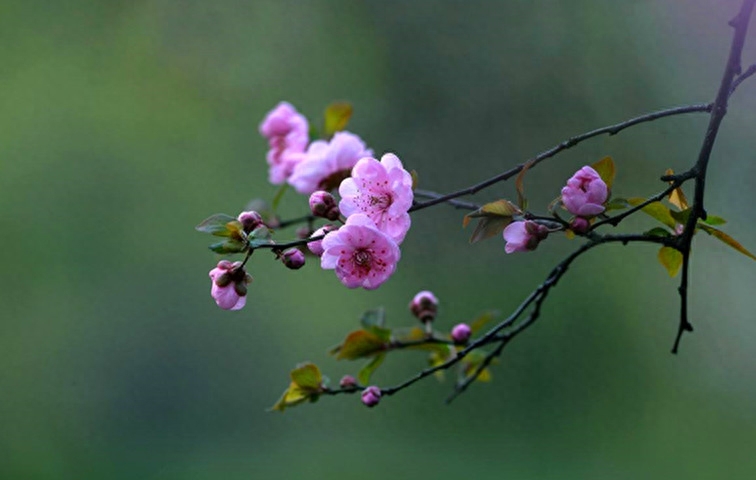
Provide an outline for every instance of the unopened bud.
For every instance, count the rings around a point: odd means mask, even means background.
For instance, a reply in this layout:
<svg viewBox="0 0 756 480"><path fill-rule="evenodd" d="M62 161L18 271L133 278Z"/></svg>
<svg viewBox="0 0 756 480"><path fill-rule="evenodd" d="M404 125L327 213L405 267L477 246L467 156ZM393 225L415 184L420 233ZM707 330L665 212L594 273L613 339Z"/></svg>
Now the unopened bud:
<svg viewBox="0 0 756 480"><path fill-rule="evenodd" d="M461 323L452 328L451 336L454 343L459 344L466 344L470 337L472 333L471 327L465 323Z"/></svg>
<svg viewBox="0 0 756 480"><path fill-rule="evenodd" d="M314 255L319 256L323 254L324 250L322 246L322 239L316 240L306 243L308 248ZM329 224L327 224L313 232L312 237L319 237L324 235L330 232L337 230L336 226Z"/></svg>
<svg viewBox="0 0 756 480"><path fill-rule="evenodd" d="M329 193L325 191L316 191L309 197L309 204L312 214L318 217L326 218L331 221L334 221L338 219L340 214L335 198Z"/></svg>
<svg viewBox="0 0 756 480"><path fill-rule="evenodd" d="M296 270L304 266L305 262L305 258L304 253L300 250L296 248L291 248L284 251L281 255L281 259L283 263L287 268Z"/></svg>
<svg viewBox="0 0 756 480"><path fill-rule="evenodd" d="M341 378L339 384L342 389L352 389L356 388L357 384L357 380L352 376L350 375L345 375L345 376Z"/></svg>
<svg viewBox="0 0 756 480"><path fill-rule="evenodd" d="M574 233L579 234L583 234L587 232L590 227L590 222L586 218L580 217L575 217L570 223L570 228Z"/></svg>
<svg viewBox="0 0 756 480"><path fill-rule="evenodd" d="M375 386L369 386L362 392L361 397L362 403L367 406L372 408L377 405L380 401L381 395L381 391L379 387Z"/></svg>
<svg viewBox="0 0 756 480"><path fill-rule="evenodd" d="M438 300L431 291L421 291L414 296L409 306L410 310L414 316L423 322L429 322L435 319L438 307Z"/></svg>
<svg viewBox="0 0 756 480"><path fill-rule="evenodd" d="M237 218L246 233L250 233L258 227L263 225L263 220L261 216L258 212L254 211L245 211L240 214Z"/></svg>

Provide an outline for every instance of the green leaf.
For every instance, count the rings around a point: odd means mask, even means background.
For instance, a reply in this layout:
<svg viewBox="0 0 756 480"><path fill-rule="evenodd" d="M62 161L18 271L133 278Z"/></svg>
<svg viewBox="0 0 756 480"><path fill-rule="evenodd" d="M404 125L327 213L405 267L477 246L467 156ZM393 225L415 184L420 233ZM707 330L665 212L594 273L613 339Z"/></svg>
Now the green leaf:
<svg viewBox="0 0 756 480"><path fill-rule="evenodd" d="M303 389L312 391L316 390L320 390L323 379L322 375L319 369L315 364L308 362L299 365L293 370L291 371L290 375L293 382Z"/></svg>
<svg viewBox="0 0 756 480"><path fill-rule="evenodd" d="M351 117L353 110L353 108L351 104L347 102L334 102L327 107L324 113L324 135L329 138L335 133L345 129Z"/></svg>
<svg viewBox="0 0 756 480"><path fill-rule="evenodd" d="M208 247L214 252L220 254L229 254L240 253L244 252L247 248L245 244L236 240L230 239L225 241L212 244Z"/></svg>
<svg viewBox="0 0 756 480"><path fill-rule="evenodd" d="M284 195L289 187L288 183L283 183L277 191L273 199L272 204L272 210L273 212L277 211L279 205Z"/></svg>
<svg viewBox="0 0 756 480"><path fill-rule="evenodd" d="M698 227L707 233L713 236L724 243L746 256L756 261L756 256L749 251L733 238L727 234L713 227L703 224L699 223Z"/></svg>
<svg viewBox="0 0 756 480"><path fill-rule="evenodd" d="M330 354L336 354L338 360L345 359L352 360L367 357L385 351L387 346L387 342L379 336L372 332L365 330L358 330L350 333L345 339L342 344L331 350Z"/></svg>
<svg viewBox="0 0 756 480"><path fill-rule="evenodd" d="M651 236L664 237L668 237L672 235L667 229L660 227L655 227L645 232L644 231L644 235Z"/></svg>
<svg viewBox="0 0 756 480"><path fill-rule="evenodd" d="M670 214L672 217L678 224L685 225L692 211L691 207L686 209L681 211L671 210L670 208Z"/></svg>
<svg viewBox="0 0 756 480"><path fill-rule="evenodd" d="M672 217L670 209L657 201L649 204L642 208L642 211L672 229L675 229L676 223L675 219ZM628 204L635 206L645 203L646 199L638 197L627 198Z"/></svg>
<svg viewBox="0 0 756 480"><path fill-rule="evenodd" d="M466 380L473 375L479 366L484 362L487 353L477 350L469 353L461 363L460 365L459 380L461 382ZM492 378L492 375L489 368L484 368L475 381L484 382L490 382ZM496 363L496 359L495 359L490 363Z"/></svg>
<svg viewBox="0 0 756 480"><path fill-rule="evenodd" d="M608 155L590 166L598 173L602 180L606 183L608 190L612 189L613 184L616 173L616 168L612 158L609 156Z"/></svg>
<svg viewBox="0 0 756 480"><path fill-rule="evenodd" d="M728 222L723 218L715 215L707 215L707 217L705 220L701 220L705 223L712 226L716 226L724 224Z"/></svg>
<svg viewBox="0 0 756 480"><path fill-rule="evenodd" d="M272 411L278 411L283 412L286 408L298 405L315 396L311 393L303 390L295 383L291 383L289 387L284 392L278 401L269 409Z"/></svg>
<svg viewBox="0 0 756 480"><path fill-rule="evenodd" d="M427 332L423 329L419 327L398 329L393 332L396 341L404 344L422 341L427 339ZM403 350L410 350L437 351L447 355L449 350L449 345L437 343L424 343L416 345L404 347ZM433 331L433 336L436 338L444 338L445 334Z"/></svg>
<svg viewBox="0 0 756 480"><path fill-rule="evenodd" d="M680 186L671 192L668 197L669 202L680 210L684 210L688 209L689 205L684 193ZM672 169L667 169L664 174L668 176L674 175L674 171ZM673 181L668 184L672 185Z"/></svg>
<svg viewBox="0 0 756 480"><path fill-rule="evenodd" d="M524 164L522 169L516 178L515 185L518 197L518 205L523 209L527 209L527 200L524 193L524 177L527 172L530 168L535 162L535 159L532 159Z"/></svg>
<svg viewBox="0 0 756 480"><path fill-rule="evenodd" d="M242 230L242 227L236 218L225 214L214 214L203 221L195 227L196 230L205 233L209 233L215 236L226 237L238 236L238 232Z"/></svg>
<svg viewBox="0 0 756 480"><path fill-rule="evenodd" d="M683 256L679 251L671 247L663 246L658 253L658 260L665 268L671 277L675 277L679 271L683 261Z"/></svg>
<svg viewBox="0 0 756 480"><path fill-rule="evenodd" d="M496 318L500 313L496 311L487 311L478 316L478 317L469 324L473 334L475 334L483 329L485 326L487 324Z"/></svg>
<svg viewBox="0 0 756 480"><path fill-rule="evenodd" d="M478 209L466 215L463 219L463 227L466 227L472 218L480 218L470 239L470 243L475 243L501 233L506 226L513 221L513 216L522 213L516 206L507 200L502 199L484 205Z"/></svg>
<svg viewBox="0 0 756 480"><path fill-rule="evenodd" d="M619 210L627 208L630 206L629 202L623 198L617 197L612 199L605 204L606 211Z"/></svg>
<svg viewBox="0 0 756 480"><path fill-rule="evenodd" d="M369 362L361 368L357 375L357 379L360 384L365 385L369 384L370 379L372 375L383 362L386 356L385 352L377 355Z"/></svg>
<svg viewBox="0 0 756 480"><path fill-rule="evenodd" d="M430 367L435 367L440 365L446 362L450 357L452 350L450 349L446 352L434 351L429 355L428 362ZM440 381L444 380L445 373L443 370L439 370L434 372L434 376Z"/></svg>

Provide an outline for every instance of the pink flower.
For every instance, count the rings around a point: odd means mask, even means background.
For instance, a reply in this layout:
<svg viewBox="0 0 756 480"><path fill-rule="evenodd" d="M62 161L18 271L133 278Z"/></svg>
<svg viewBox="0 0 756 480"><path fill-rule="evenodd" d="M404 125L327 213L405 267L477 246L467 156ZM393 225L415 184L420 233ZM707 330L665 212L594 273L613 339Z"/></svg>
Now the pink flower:
<svg viewBox="0 0 756 480"><path fill-rule="evenodd" d="M315 240L307 243L307 246L311 253L317 256L321 256L324 251L322 244L322 239L320 240ZM327 224L312 233L311 237L318 237L326 234L333 231L337 230L336 226L329 224Z"/></svg>
<svg viewBox="0 0 756 480"><path fill-rule="evenodd" d="M369 407L373 407L377 405L380 401L381 395L381 391L379 387L375 386L370 386L364 389L361 395L361 399L363 404Z"/></svg>
<svg viewBox="0 0 756 480"><path fill-rule="evenodd" d="M566 209L571 213L577 216L586 217L591 217L602 213L605 209L603 205L606 201L608 196L608 190L606 184L595 170L588 166L584 166L579 170L567 181L567 185L561 190L562 201Z"/></svg>
<svg viewBox="0 0 756 480"><path fill-rule="evenodd" d="M286 102L280 102L273 110L268 113L259 128L260 134L268 139L270 148L267 154L267 161L270 167L269 172L269 181L274 184L282 184L288 179L294 170L295 166L305 158L304 154L309 140L309 126L305 117L296 111L294 107Z"/></svg>
<svg viewBox="0 0 756 480"><path fill-rule="evenodd" d="M352 170L352 176L343 180L339 188L339 193L342 198L339 204L339 208L344 215L349 216L356 213L365 213L377 225L378 229L384 232L400 245L410 227L411 222L408 211L413 201L412 180L411 176L403 167L399 158L392 154L384 154L380 162L373 158L364 158L358 161Z"/></svg>
<svg viewBox="0 0 756 480"><path fill-rule="evenodd" d="M342 283L349 288L362 287L369 290L378 288L393 273L400 258L400 249L393 240L385 234L377 229L371 219L363 214L355 214L348 218L346 224L334 232L329 233L322 241L322 247L324 251L321 257L321 267L325 269L334 269L337 276Z"/></svg>
<svg viewBox="0 0 756 480"><path fill-rule="evenodd" d="M312 142L307 150L305 159L297 165L288 181L300 194L310 194L318 190L328 191L337 187L344 178L348 177L352 168L360 158L372 156L372 150L366 148L365 144L358 136L348 132L337 132L329 142L321 140Z"/></svg>
<svg viewBox="0 0 756 480"><path fill-rule="evenodd" d="M538 244L541 240L545 239L548 234L548 228L533 221L518 221L509 224L503 231L503 237L506 242L505 249L506 253L522 252L535 250Z"/></svg>
<svg viewBox="0 0 756 480"><path fill-rule="evenodd" d="M247 289L246 285L251 281L251 278L241 266L241 262L232 263L227 260L221 260L216 267L208 273L212 281L211 294L220 308L228 310L238 310L244 307L246 300Z"/></svg>

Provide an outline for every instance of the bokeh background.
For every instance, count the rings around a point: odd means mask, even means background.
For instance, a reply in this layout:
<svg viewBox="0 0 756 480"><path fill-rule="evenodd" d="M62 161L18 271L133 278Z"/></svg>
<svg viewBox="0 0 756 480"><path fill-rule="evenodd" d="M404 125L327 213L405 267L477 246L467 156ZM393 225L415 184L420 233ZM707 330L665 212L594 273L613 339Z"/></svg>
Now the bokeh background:
<svg viewBox="0 0 756 480"><path fill-rule="evenodd" d="M264 114L283 98L314 119L331 100L346 99L356 105L351 127L378 152L394 151L419 174L421 187L444 192L468 185L512 166L574 134L667 106L710 101L716 91L728 48L737 1L674 0L602 1L291 1L193 0L77 1L0 1L0 477L9 479L476 478L560 479L611 478L752 478L756 473L756 386L753 363L756 352L756 264L710 238L697 238L692 270L692 335L685 336L680 356L669 353L677 326L677 285L655 261L655 248L610 246L590 253L574 266L547 303L542 320L508 347L489 384L477 385L450 407L442 403L452 384L428 380L368 411L355 397L329 398L279 414L266 412L287 385L288 371L301 360L315 361L334 380L360 366L332 360L327 354L367 308L384 305L390 326L413 324L405 305L418 289L432 289L443 302L437 328L446 329L492 307L508 313L576 243L562 238L548 239L535 254L506 256L499 239L469 246L459 211L443 206L415 214L397 274L376 292L348 291L314 262L294 273L258 254L249 267L255 279L243 312L221 312L210 298L207 272L217 260L193 225L214 212L238 213L251 197L271 198L276 189L266 183L265 143L256 130ZM594 139L532 170L525 181L533 208L545 207L573 171L610 153L618 163L617 195L650 195L662 187L657 178L668 166L681 171L695 159L708 117L696 114L643 125L614 137ZM712 158L707 208L731 221L723 228L753 250L756 246L753 212L756 139L756 81L747 81L735 95ZM392 385L425 365L421 354L396 353L374 377L377 384ZM477 202L516 195L509 182L475 196ZM286 215L302 214L305 200L289 194L282 208ZM756 61L756 29L751 29L744 61ZM628 221L628 229L648 229L650 220Z"/></svg>

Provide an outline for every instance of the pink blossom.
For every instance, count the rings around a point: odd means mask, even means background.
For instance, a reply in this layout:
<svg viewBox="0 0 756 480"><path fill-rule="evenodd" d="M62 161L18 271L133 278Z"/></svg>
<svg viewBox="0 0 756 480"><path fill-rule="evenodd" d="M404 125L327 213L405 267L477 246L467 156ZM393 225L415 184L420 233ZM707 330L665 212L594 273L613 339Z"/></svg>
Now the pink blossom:
<svg viewBox="0 0 756 480"><path fill-rule="evenodd" d="M334 232L329 233L322 241L322 247L324 251L321 257L321 267L325 269L334 269L337 276L342 283L349 288L362 287L369 290L378 288L393 273L400 258L400 250L394 241L384 233L378 230L372 220L364 214L354 214L348 218L346 224Z"/></svg>
<svg viewBox="0 0 756 480"><path fill-rule="evenodd" d="M228 310L238 310L244 307L246 300L247 289L246 285L251 281L251 277L246 273L240 262L231 263L229 260L221 260L216 267L208 273L212 281L211 294L219 307Z"/></svg>
<svg viewBox="0 0 756 480"><path fill-rule="evenodd" d="M286 102L280 102L273 110L268 113L259 128L260 134L268 139L270 148L267 154L267 161L270 167L269 172L269 181L274 184L282 184L290 177L294 170L295 166L305 158L305 152L309 139L309 126L305 117L296 111L294 107Z"/></svg>
<svg viewBox="0 0 756 480"><path fill-rule="evenodd" d="M324 251L322 244L322 239L308 242L307 245L308 249L316 256L321 256ZM337 230L336 226L329 224L327 224L312 233L311 237L319 237L333 231Z"/></svg>
<svg viewBox="0 0 756 480"><path fill-rule="evenodd" d="M567 185L561 190L562 202L567 210L574 215L584 217L591 217L602 213L605 209L603 205L606 201L608 196L608 190L606 184L595 170L588 166L584 166L579 170L567 181Z"/></svg>
<svg viewBox="0 0 756 480"><path fill-rule="evenodd" d="M380 230L387 234L400 245L410 227L411 221L408 212L413 203L412 177L403 167L401 162L397 156L392 154L384 154L380 162L373 158L364 158L358 161L352 170L352 176L343 180L339 188L339 193L342 198L339 204L339 208L344 215L349 216L356 213L364 213L370 217Z"/></svg>
<svg viewBox="0 0 756 480"><path fill-rule="evenodd" d="M381 396L382 396L380 388L376 386L370 386L364 389L361 395L361 399L363 404L369 407L373 407L377 405L380 401Z"/></svg>
<svg viewBox="0 0 756 480"><path fill-rule="evenodd" d="M522 252L535 250L538 244L541 240L545 239L548 234L548 228L533 221L518 221L509 224L503 231L503 237L506 242L505 249L505 253Z"/></svg>
<svg viewBox="0 0 756 480"><path fill-rule="evenodd" d="M328 191L336 188L343 179L349 176L351 170L360 158L372 156L372 152L358 136L345 131L337 132L329 142L322 140L312 142L307 150L305 159L296 165L292 174L288 181L299 193L308 195L318 190Z"/></svg>

